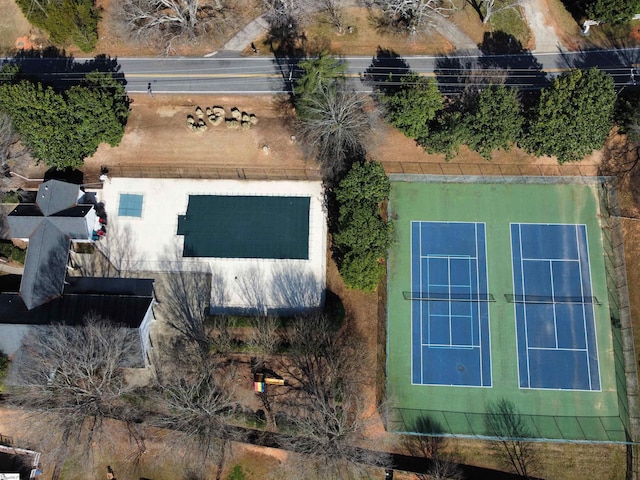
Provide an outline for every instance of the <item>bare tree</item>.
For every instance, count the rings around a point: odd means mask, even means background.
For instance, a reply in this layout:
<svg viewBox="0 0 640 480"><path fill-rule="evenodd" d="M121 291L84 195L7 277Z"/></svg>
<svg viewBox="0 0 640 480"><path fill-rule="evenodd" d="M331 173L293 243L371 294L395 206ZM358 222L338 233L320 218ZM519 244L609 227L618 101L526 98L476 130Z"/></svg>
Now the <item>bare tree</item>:
<svg viewBox="0 0 640 480"><path fill-rule="evenodd" d="M249 340L249 344L264 355L270 355L276 352L276 350L281 340L278 331L280 326L280 322L278 318L271 316L261 317L263 316L252 317L252 330Z"/></svg>
<svg viewBox="0 0 640 480"><path fill-rule="evenodd" d="M313 95L305 95L304 106L304 115L300 115L297 131L309 155L314 155L318 160L325 179L331 183L336 179L340 179L350 167L353 160L357 158L362 158L364 151L363 145L371 130L371 119L365 111L366 98L356 93L344 80L338 80L328 85L320 82Z"/></svg>
<svg viewBox="0 0 640 480"><path fill-rule="evenodd" d="M318 313L297 319L287 328L284 338L289 347L288 353L281 361L280 369L290 385L290 396L279 397L279 401L285 401L295 436L291 438L291 448L297 452L309 455L319 478L362 478L363 465L385 466L390 459L386 456L353 447L362 441L366 422L361 367L363 363L362 351L352 337L344 331L336 332L325 315Z"/></svg>
<svg viewBox="0 0 640 480"><path fill-rule="evenodd" d="M418 480L462 480L463 476L461 471L453 456L448 450L447 439L441 435L445 430L442 426L428 417L419 417L412 427L412 431L430 433L433 435L426 434L412 435L404 438L403 444L410 455L417 457L426 458L430 460L430 466L427 474L416 474Z"/></svg>
<svg viewBox="0 0 640 480"><path fill-rule="evenodd" d="M496 402L492 402L487 405L487 413L485 417L485 428L488 436L495 438L494 445L496 451L501 457L505 464L512 466L516 473L524 477L529 477L535 467L537 460L535 445L531 441L532 434L529 427L512 402L503 398Z"/></svg>
<svg viewBox="0 0 640 480"><path fill-rule="evenodd" d="M327 19L340 35L344 32L344 21L345 21L343 9L343 2L340 0L315 0L317 3L317 8L326 15Z"/></svg>
<svg viewBox="0 0 640 480"><path fill-rule="evenodd" d="M290 35L297 31L301 26L305 24L314 10L316 0L262 0L264 14L272 32L276 32L276 36L285 36Z"/></svg>
<svg viewBox="0 0 640 480"><path fill-rule="evenodd" d="M6 165L10 160L22 157L27 152L26 148L22 147L19 142L20 138L18 134L13 127L11 117L5 114L0 114L0 165Z"/></svg>
<svg viewBox="0 0 640 480"><path fill-rule="evenodd" d="M174 441L183 446L192 458L190 460L204 467L209 459L215 459L218 466L216 479L220 479L224 463L225 448L232 439L232 432L229 426L229 421L236 408L234 381L231 374L218 371L202 371L195 375L187 378L171 377L170 382L166 376L161 388L166 409L160 416L157 422L157 426L173 430Z"/></svg>
<svg viewBox="0 0 640 480"><path fill-rule="evenodd" d="M135 388L126 383L122 367L131 365L132 358L141 355L137 331L120 326L94 315L89 315L82 326L58 325L35 327L24 339L22 352L14 363L15 385L12 389L11 401L28 412L32 429L39 425L41 429L59 433L61 439L57 469L73 447L83 447L88 450L101 433L104 421L108 419L118 419L130 423L136 415L126 396L134 394ZM140 448L145 449L142 441Z"/></svg>
<svg viewBox="0 0 640 480"><path fill-rule="evenodd" d="M129 34L133 37L154 43L167 51L171 50L174 42L186 40L190 41L206 35L220 35L234 28L236 21L234 2L227 0L121 0L119 7L121 17Z"/></svg>
<svg viewBox="0 0 640 480"><path fill-rule="evenodd" d="M154 401L156 413L153 422L154 426L172 430L172 442L168 447L172 452L177 445L186 452L184 459L195 473L205 473L209 461L217 463L217 479L221 475L224 463L225 450L231 440L236 439L229 425L231 417L236 413L238 406L236 395L237 378L235 365L214 354L205 354L201 349L201 345L184 335L180 335L159 345L155 352L156 391L161 395Z"/></svg>
<svg viewBox="0 0 640 480"><path fill-rule="evenodd" d="M405 31L413 35L429 30L433 25L433 18L438 15L443 16L447 16L455 12L457 8L453 0L373 0L373 4L381 9L389 24L397 30L401 31Z"/></svg>
<svg viewBox="0 0 640 480"><path fill-rule="evenodd" d="M484 24L488 23L490 19L494 14L507 9L516 9L517 2L508 0L466 0L479 14Z"/></svg>

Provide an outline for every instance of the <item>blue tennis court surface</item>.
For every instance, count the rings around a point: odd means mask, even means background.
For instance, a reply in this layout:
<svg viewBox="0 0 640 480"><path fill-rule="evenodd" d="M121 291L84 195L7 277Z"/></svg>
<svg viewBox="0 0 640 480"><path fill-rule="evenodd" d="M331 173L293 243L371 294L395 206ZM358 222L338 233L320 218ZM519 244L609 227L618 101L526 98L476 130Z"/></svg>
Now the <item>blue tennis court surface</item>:
<svg viewBox="0 0 640 480"><path fill-rule="evenodd" d="M437 222L413 221L411 225L411 278L412 338L412 383L428 385L491 386L491 377L488 304L485 300L487 295L487 278L485 236L485 225L481 223Z"/></svg>
<svg viewBox="0 0 640 480"><path fill-rule="evenodd" d="M594 319L594 313L586 225L558 224L516 224L511 224L511 232L519 376L520 388L531 388L578 390L600 390L600 382Z"/></svg>

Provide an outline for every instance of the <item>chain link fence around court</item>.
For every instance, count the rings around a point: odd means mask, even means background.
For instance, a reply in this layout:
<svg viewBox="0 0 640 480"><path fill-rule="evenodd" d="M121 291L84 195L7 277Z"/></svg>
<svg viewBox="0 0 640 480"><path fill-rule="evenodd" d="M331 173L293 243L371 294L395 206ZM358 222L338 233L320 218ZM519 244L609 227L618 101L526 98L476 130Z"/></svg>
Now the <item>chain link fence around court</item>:
<svg viewBox="0 0 640 480"><path fill-rule="evenodd" d="M638 385L637 368L631 317L624 250L624 242L615 179L607 177L603 179L599 189L599 194L606 279L614 350L615 367L619 409L621 418L625 421L625 426L628 432L628 440L637 443L640 439L640 405L638 395Z"/></svg>
<svg viewBox="0 0 640 480"><path fill-rule="evenodd" d="M418 174L395 174L391 176L392 181L455 183L520 183L543 184L581 184L595 186L598 195L608 300L610 312L610 325L612 332L619 416L566 416L517 414L518 419L525 424L529 440L599 443L638 443L640 439L640 408L638 400L638 382L625 263L623 238L616 192L615 178L587 175L579 177L564 176L532 177L521 177L509 176L497 177ZM487 413L477 413L421 409L389 408L387 415L387 426L390 431L446 436L487 437ZM638 463L634 454L633 463Z"/></svg>
<svg viewBox="0 0 640 480"><path fill-rule="evenodd" d="M555 441L601 443L629 443L628 432L619 416L564 416L515 414L513 419L506 419L505 424L522 422L523 427L520 431L527 436L523 438L533 441ZM388 430L400 433L419 433L437 436L488 437L487 428L488 413L476 413L419 409L394 408L389 411Z"/></svg>
<svg viewBox="0 0 640 480"><path fill-rule="evenodd" d="M476 178L489 177L488 182L495 182L497 177L593 177L598 175L598 165L552 164L547 165L515 164L500 164L491 162L479 163L436 163L414 162L394 162L384 161L383 166L388 175L423 175L446 176L474 178L476 180L464 180L473 183L485 183Z"/></svg>

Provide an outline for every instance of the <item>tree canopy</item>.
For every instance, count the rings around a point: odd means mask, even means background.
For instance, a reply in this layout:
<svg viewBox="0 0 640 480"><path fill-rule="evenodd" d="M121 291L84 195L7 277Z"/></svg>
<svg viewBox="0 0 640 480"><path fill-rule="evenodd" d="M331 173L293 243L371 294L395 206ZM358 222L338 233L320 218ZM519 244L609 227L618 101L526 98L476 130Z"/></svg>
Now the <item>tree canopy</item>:
<svg viewBox="0 0 640 480"><path fill-rule="evenodd" d="M555 79L550 88L542 90L537 109L531 123L528 134L524 141L524 146L533 154L556 156L559 162L576 161L595 150L601 148L613 124L613 115L616 98L612 77L600 70L593 68L588 70L572 70Z"/></svg>
<svg viewBox="0 0 640 480"><path fill-rule="evenodd" d="M480 92L469 113L465 118L466 127L467 145L473 150L479 153L485 158L490 158L493 150L500 149L507 150L518 141L521 135L523 120L517 89L502 86L491 85Z"/></svg>
<svg viewBox="0 0 640 480"><path fill-rule="evenodd" d="M10 116L14 127L34 157L52 167L59 169L70 167L76 168L82 165L85 158L94 154L100 143L107 143L112 146L118 145L122 137L129 113L129 100L122 85L109 74L94 72L88 74L81 83L61 93L36 81L22 79L15 75L12 80L0 85L0 110Z"/></svg>
<svg viewBox="0 0 640 480"><path fill-rule="evenodd" d="M387 199L390 191L390 183L380 163L374 162L354 163L350 171L335 190L335 194L339 207L337 231L333 232L333 243L339 254L339 270L346 284L349 288L371 291L375 289L384 274L384 264L391 237L391 225L380 214L380 204Z"/></svg>
<svg viewBox="0 0 640 480"><path fill-rule="evenodd" d="M342 60L327 54L327 52L323 52L316 57L301 61L298 66L301 70L301 75L297 80L294 89L296 107L298 116L304 119L307 113L306 108L306 104L318 94L322 88L335 88L336 82L344 80L344 75L346 72L346 65Z"/></svg>
<svg viewBox="0 0 640 480"><path fill-rule="evenodd" d="M586 2L586 13L590 19L608 22L623 22L630 21L632 16L640 12L640 0L589 0Z"/></svg>
<svg viewBox="0 0 640 480"><path fill-rule="evenodd" d="M335 186L344 176L353 162L364 158L363 142L371 127L370 120L364 109L366 99L355 91L345 80L344 74L346 67L343 61L324 52L317 57L305 60L299 64L302 72L294 87L294 102L298 119L297 131L307 155L315 157L320 165L324 181L329 186Z"/></svg>
<svg viewBox="0 0 640 480"><path fill-rule="evenodd" d="M54 43L63 45L71 41L85 52L93 51L98 39L98 34L97 30L100 14L94 0L63 0L51 2L38 2L31 0L17 0L17 4L31 24L47 32Z"/></svg>
<svg viewBox="0 0 640 480"><path fill-rule="evenodd" d="M429 124L434 118L437 112L442 109L443 101L435 79L422 77L412 72L401 78L400 88L394 93L382 97L388 120L396 127L404 132L407 136L415 139L426 134L429 129Z"/></svg>

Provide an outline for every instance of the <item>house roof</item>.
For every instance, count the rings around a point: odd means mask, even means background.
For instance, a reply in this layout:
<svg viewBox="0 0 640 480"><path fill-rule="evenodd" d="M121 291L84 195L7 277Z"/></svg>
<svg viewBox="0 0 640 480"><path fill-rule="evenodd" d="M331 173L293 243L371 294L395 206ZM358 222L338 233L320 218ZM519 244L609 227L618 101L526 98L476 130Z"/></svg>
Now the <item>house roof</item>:
<svg viewBox="0 0 640 480"><path fill-rule="evenodd" d="M30 238L20 289L20 293L27 308L32 309L62 294L66 272L66 266L69 253L70 238L64 234L52 223L45 219Z"/></svg>
<svg viewBox="0 0 640 480"><path fill-rule="evenodd" d="M147 279L98 278L78 277L71 277L62 296L29 310L16 290L17 280L15 275L0 276L0 323L7 324L38 325L59 324L82 325L87 314L93 313L117 323L136 330L140 325L153 299L153 280Z"/></svg>
<svg viewBox="0 0 640 480"><path fill-rule="evenodd" d="M57 180L50 180L40 185L36 199L37 204L44 216L52 215L63 210L76 205L78 200L81 195L79 186L74 184L64 182Z"/></svg>
<svg viewBox="0 0 640 480"><path fill-rule="evenodd" d="M93 205L77 205L78 199L85 196L79 186L55 180L49 180L39 187L34 204L20 204L8 216L8 223L13 238L29 238L29 243L20 293L27 308L31 309L61 295L64 283L69 249L71 239L88 239L89 233L86 217L93 209Z"/></svg>
<svg viewBox="0 0 640 480"><path fill-rule="evenodd" d="M139 329L153 301L153 279L94 278L84 277L71 277L65 286L63 295L32 309L28 309L18 292L19 276L15 275L0 276L0 323L3 335L0 340L3 350L18 355L22 355L21 346L26 328L37 328L46 333L48 328L54 328L58 325L79 326L84 324L88 314L95 314L127 329L126 334L132 347L130 355L121 366L135 368L144 367L143 347ZM13 384L18 384L18 380L12 379Z"/></svg>

